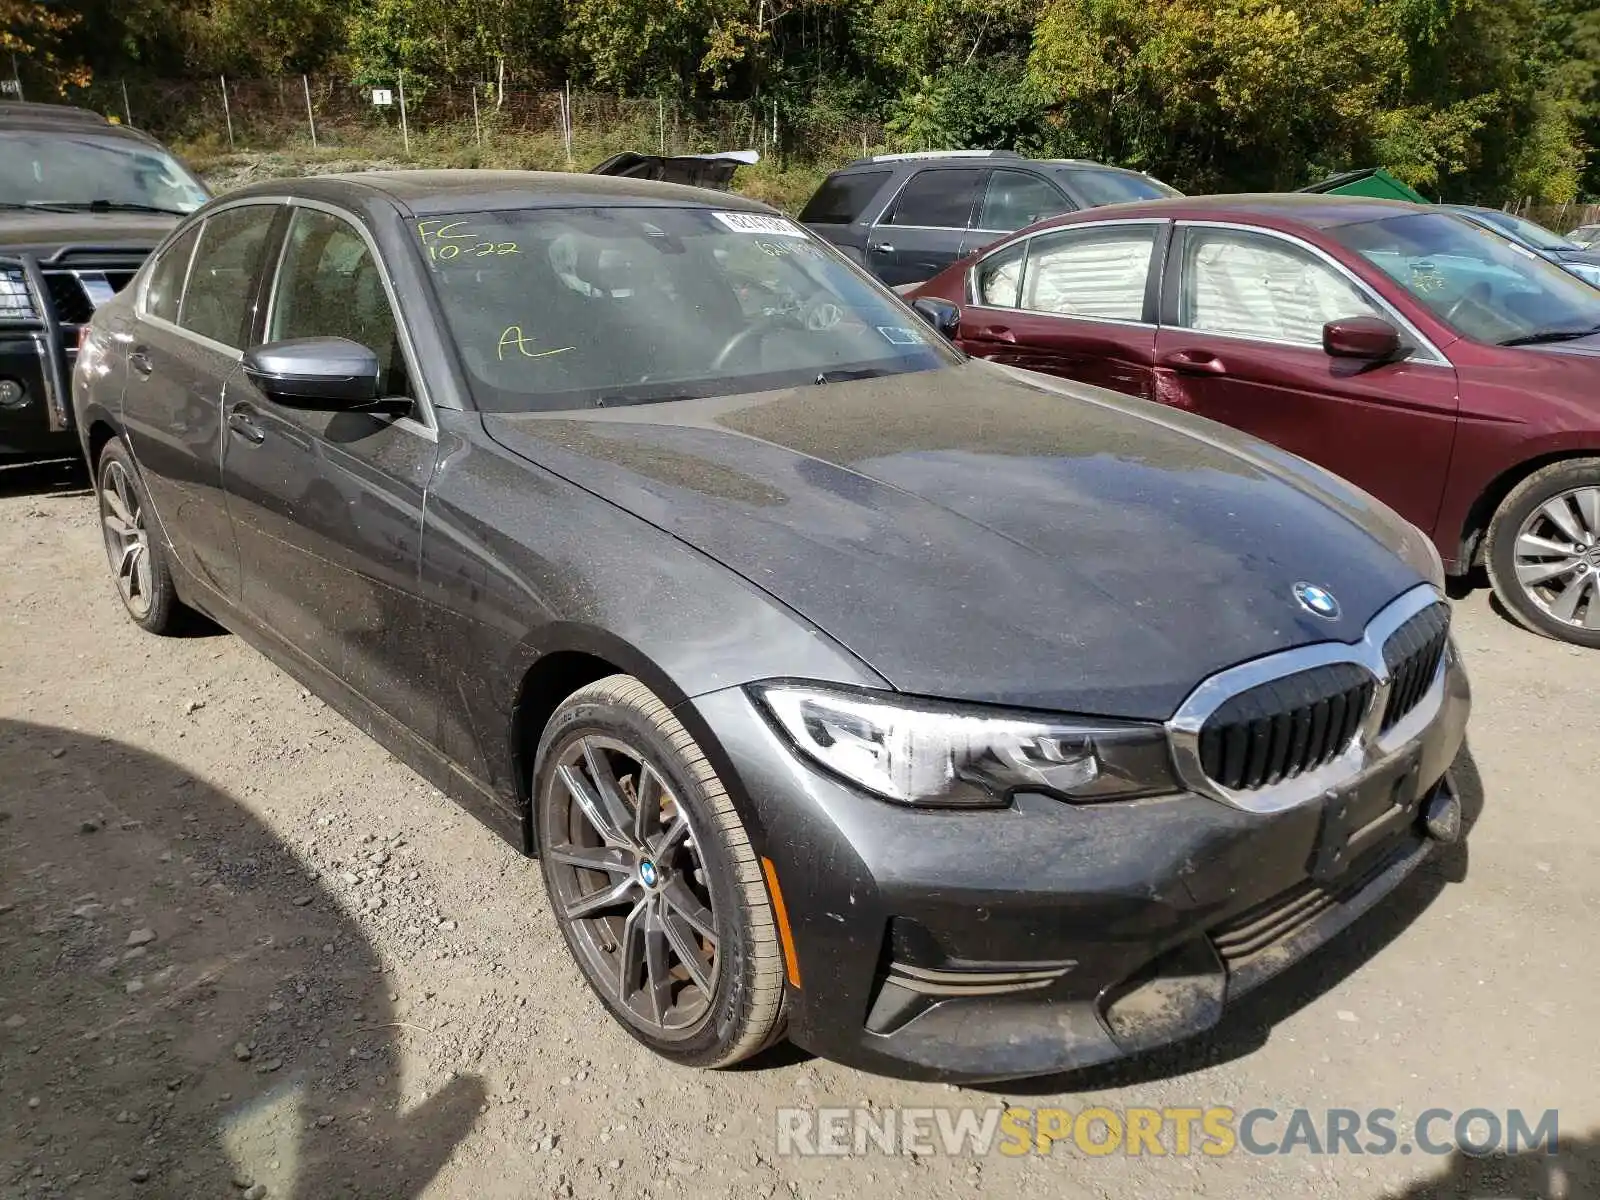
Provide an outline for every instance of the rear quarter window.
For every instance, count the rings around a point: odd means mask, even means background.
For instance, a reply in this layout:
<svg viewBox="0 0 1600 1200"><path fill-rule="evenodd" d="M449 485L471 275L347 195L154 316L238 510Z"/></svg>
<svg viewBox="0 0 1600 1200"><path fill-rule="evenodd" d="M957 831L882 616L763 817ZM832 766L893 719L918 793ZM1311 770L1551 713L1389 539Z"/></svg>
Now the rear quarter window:
<svg viewBox="0 0 1600 1200"><path fill-rule="evenodd" d="M849 224L856 220L892 172L884 170L835 175L827 179L804 207L800 215L801 222L820 224Z"/></svg>

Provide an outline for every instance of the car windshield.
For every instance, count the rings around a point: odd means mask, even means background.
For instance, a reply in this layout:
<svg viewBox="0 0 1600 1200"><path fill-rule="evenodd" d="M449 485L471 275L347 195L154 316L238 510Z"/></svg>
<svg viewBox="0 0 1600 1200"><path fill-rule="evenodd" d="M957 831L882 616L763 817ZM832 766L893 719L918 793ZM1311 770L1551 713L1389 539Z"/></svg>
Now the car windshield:
<svg viewBox="0 0 1600 1200"><path fill-rule="evenodd" d="M1579 337L1600 330L1600 291L1526 249L1465 220L1442 213L1420 212L1339 227L1330 231L1335 238L1396 281L1438 317L1467 337L1494 344L1525 344Z"/></svg>
<svg viewBox="0 0 1600 1200"><path fill-rule="evenodd" d="M208 200L205 189L161 148L128 138L85 134L72 129L49 132L7 133L0 136L0 154L7 167L0 175L0 205L48 208L90 208L154 210L186 215Z"/></svg>
<svg viewBox="0 0 1600 1200"><path fill-rule="evenodd" d="M1154 178L1130 172L1068 168L1058 169L1056 173L1068 187L1096 206L1135 201L1161 199L1182 196L1178 190Z"/></svg>
<svg viewBox="0 0 1600 1200"><path fill-rule="evenodd" d="M1550 251L1575 250L1579 247L1533 221L1502 211L1485 211L1477 214L1484 220L1512 234L1537 249Z"/></svg>
<svg viewBox="0 0 1600 1200"><path fill-rule="evenodd" d="M606 207L461 213L419 220L414 228L479 407L488 411L542 411L709 396L933 369L960 358L890 294L788 219L756 213L668 207Z"/></svg>

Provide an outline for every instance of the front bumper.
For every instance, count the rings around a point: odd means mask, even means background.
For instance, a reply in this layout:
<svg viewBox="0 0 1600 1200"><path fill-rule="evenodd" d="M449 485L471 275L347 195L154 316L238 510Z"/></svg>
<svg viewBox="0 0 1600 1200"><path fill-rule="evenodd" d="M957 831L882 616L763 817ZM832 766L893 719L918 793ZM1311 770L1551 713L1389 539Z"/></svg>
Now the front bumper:
<svg viewBox="0 0 1600 1200"><path fill-rule="evenodd" d="M1421 809L1451 787L1445 773L1462 745L1471 696L1455 653L1445 655L1432 715L1389 759L1319 798L1275 812L1252 813L1195 792L1133 802L1073 805L1038 795L1018 795L1009 809L976 812L912 810L869 798L798 759L740 688L713 693L689 702L723 750L723 769L735 772L759 846L775 866L791 925L801 987L790 989L790 1037L821 1056L887 1074L970 1081L1015 1078L1089 1066L1191 1036L1216 1024L1226 1004L1306 955L1394 890L1436 846L1422 831ZM1338 819L1358 793L1367 798L1392 781L1393 802L1383 816L1352 830ZM1403 756L1408 770L1396 778L1392 766Z"/></svg>
<svg viewBox="0 0 1600 1200"><path fill-rule="evenodd" d="M0 458L21 457L71 456L79 452L76 431L51 418L52 410L62 407L58 390L60 375L52 370L51 347L42 330L0 328L0 378L15 381L21 388L21 401L12 405L0 404Z"/></svg>

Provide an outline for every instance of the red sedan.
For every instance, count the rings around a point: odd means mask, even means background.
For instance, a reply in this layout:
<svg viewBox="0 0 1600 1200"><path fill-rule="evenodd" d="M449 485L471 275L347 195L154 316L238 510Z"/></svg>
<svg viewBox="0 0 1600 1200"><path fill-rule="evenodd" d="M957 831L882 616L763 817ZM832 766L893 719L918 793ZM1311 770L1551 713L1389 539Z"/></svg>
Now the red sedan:
<svg viewBox="0 0 1600 1200"><path fill-rule="evenodd" d="M1600 648L1600 290L1496 235L1440 210L1395 202L1316 195L1191 197L1095 209L1039 223L956 264L910 293L925 316L970 354L1146 397L1244 430L1336 472L1384 501L1430 535L1449 574L1462 575L1481 563L1505 607L1530 628L1576 644Z"/></svg>

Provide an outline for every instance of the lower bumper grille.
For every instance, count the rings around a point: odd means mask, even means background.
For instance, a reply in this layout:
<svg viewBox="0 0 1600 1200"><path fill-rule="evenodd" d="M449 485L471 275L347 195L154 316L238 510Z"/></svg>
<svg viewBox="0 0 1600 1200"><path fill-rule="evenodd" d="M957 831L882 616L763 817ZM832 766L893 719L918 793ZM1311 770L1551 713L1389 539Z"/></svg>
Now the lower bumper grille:
<svg viewBox="0 0 1600 1200"><path fill-rule="evenodd" d="M1330 888L1309 879L1233 917L1210 932L1211 940L1230 977L1239 977L1253 984L1300 955L1282 953L1289 942L1328 914L1344 910L1334 928L1342 928L1413 869L1432 847L1432 843L1405 838L1366 869ZM1389 887L1375 887L1386 874L1394 877ZM1358 903L1370 888L1375 893L1363 903Z"/></svg>

